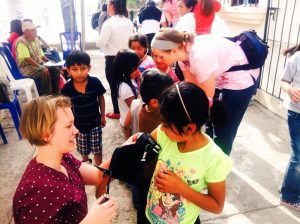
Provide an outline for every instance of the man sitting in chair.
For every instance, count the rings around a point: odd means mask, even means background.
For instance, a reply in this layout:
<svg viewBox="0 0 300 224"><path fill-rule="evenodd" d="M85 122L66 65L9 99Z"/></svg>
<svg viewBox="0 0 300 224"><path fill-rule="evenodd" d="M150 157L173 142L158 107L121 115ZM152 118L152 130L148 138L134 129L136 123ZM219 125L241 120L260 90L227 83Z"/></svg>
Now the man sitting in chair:
<svg viewBox="0 0 300 224"><path fill-rule="evenodd" d="M21 73L26 77L34 79L39 93L39 95L48 95L52 94L56 95L59 94L59 86L60 70L56 67L47 67L43 64L49 60L44 54L37 38L37 26L32 23L32 21L24 21L22 24L23 36L19 37L16 43L16 51L17 61L18 67Z"/></svg>

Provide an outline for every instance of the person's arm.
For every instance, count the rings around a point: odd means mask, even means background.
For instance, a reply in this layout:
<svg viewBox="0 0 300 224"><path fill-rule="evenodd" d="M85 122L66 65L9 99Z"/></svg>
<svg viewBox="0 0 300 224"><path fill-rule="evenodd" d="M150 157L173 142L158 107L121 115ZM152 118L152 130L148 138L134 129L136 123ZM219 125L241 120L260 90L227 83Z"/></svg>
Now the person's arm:
<svg viewBox="0 0 300 224"><path fill-rule="evenodd" d="M103 24L100 34L99 38L96 42L96 46L100 48L101 48L105 47L110 40L111 35L112 31L111 25L113 25L107 21L109 21L110 20L106 20Z"/></svg>
<svg viewBox="0 0 300 224"><path fill-rule="evenodd" d="M105 114L105 99L103 95L102 94L99 98L100 109L101 115L101 126L102 128L105 127L106 123Z"/></svg>
<svg viewBox="0 0 300 224"><path fill-rule="evenodd" d="M51 59L49 59L44 55L42 56L41 57L44 62L47 62Z"/></svg>
<svg viewBox="0 0 300 224"><path fill-rule="evenodd" d="M184 70L183 73L184 77L186 82L190 82L193 83L197 85L206 93L207 97L212 98L213 98L215 91L215 77L212 73L208 79L203 82L199 82L196 77L196 75L195 75L188 70Z"/></svg>
<svg viewBox="0 0 300 224"><path fill-rule="evenodd" d="M172 172L168 170L164 170L163 172L158 172L155 178L155 184L157 188L160 192L166 192L178 194L204 210L217 214L222 212L224 206L225 196L225 180L217 183L208 183L208 194L204 194L196 191L190 187L180 179L177 175Z"/></svg>
<svg viewBox="0 0 300 224"><path fill-rule="evenodd" d="M130 97L125 99L125 101L126 105L130 108L132 101L136 98L133 96Z"/></svg>
<svg viewBox="0 0 300 224"><path fill-rule="evenodd" d="M125 138L128 139L130 137L131 133L131 108L128 112L124 122L124 130Z"/></svg>
<svg viewBox="0 0 300 224"><path fill-rule="evenodd" d="M46 47L47 48L49 48L49 46L46 41L39 36L38 37L39 41L43 44L42 45Z"/></svg>
<svg viewBox="0 0 300 224"><path fill-rule="evenodd" d="M292 102L300 102L300 88L297 88L290 85L291 83L287 81L283 80L281 80L281 87L289 96Z"/></svg>

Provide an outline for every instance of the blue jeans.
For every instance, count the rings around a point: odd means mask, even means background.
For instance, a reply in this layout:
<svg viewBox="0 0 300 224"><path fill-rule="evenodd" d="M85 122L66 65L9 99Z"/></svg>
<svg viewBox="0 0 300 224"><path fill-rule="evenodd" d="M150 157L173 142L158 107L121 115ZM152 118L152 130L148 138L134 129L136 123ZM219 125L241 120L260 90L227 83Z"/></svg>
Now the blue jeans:
<svg viewBox="0 0 300 224"><path fill-rule="evenodd" d="M254 84L246 89L238 90L232 90L228 89L216 90L215 97L219 98L220 101L223 102L227 112L227 121L223 127L218 127L214 126L210 123L206 124L206 132L222 150L222 151L228 155L230 155L232 148L233 142L235 138L238 128L245 113L251 99L257 87L257 82L253 78Z"/></svg>
<svg viewBox="0 0 300 224"><path fill-rule="evenodd" d="M288 202L295 203L299 203L300 201L300 113L297 113L292 111L288 111L288 123L289 131L291 139L291 150L292 148L291 157L284 177L283 184L281 189L282 195L282 199Z"/></svg>

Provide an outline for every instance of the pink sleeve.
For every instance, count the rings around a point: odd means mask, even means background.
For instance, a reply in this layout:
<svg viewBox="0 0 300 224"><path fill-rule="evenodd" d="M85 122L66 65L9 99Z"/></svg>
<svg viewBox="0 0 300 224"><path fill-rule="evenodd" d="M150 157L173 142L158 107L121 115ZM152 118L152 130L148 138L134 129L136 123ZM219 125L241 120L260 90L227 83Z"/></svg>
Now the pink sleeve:
<svg viewBox="0 0 300 224"><path fill-rule="evenodd" d="M167 12L172 12L173 6L171 2L170 1L166 1L163 6L163 10Z"/></svg>

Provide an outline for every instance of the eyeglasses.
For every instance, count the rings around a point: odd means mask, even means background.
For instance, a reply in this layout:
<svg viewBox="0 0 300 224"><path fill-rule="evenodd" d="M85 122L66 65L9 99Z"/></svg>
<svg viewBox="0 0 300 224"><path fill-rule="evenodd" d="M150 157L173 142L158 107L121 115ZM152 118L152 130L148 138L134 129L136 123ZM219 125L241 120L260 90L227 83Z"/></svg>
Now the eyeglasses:
<svg viewBox="0 0 300 224"><path fill-rule="evenodd" d="M103 177L109 176L108 177L108 183L106 187L106 194L109 195L109 190L110 182L112 174L112 171L95 165L93 166L95 167L101 171L103 172Z"/></svg>

